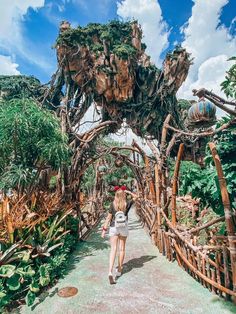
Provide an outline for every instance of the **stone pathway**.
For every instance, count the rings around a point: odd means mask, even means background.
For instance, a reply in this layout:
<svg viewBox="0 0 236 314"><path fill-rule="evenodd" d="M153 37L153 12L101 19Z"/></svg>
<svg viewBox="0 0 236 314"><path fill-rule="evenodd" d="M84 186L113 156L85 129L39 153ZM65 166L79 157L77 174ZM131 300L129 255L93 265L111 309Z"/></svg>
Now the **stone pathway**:
<svg viewBox="0 0 236 314"><path fill-rule="evenodd" d="M159 254L157 248L152 245L149 237L141 226L133 210L132 209L129 217L130 233L127 244L127 251L124 274L121 276L116 285L109 285L107 276L108 270L109 246L108 236L105 240L100 237L100 229L95 230L88 240L78 244L78 248L68 262L68 274L55 286L46 293L42 294L33 307L29 308L25 306L15 311L12 313L28 314L32 312L36 314L65 314L88 313L117 313L121 314L136 313L158 313L156 314L175 313L189 314L208 313L217 314L236 313L236 306L223 300L212 294L208 290L204 288L177 265L177 263L168 262L166 258ZM69 285L78 288L78 294L73 297L67 298L62 298L57 295L58 290Z"/></svg>

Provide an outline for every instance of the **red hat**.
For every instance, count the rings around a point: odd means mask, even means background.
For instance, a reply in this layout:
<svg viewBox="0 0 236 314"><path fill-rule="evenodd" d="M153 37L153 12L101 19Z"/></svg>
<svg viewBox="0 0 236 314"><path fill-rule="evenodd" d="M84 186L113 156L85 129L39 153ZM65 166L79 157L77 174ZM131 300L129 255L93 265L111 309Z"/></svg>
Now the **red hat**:
<svg viewBox="0 0 236 314"><path fill-rule="evenodd" d="M114 191L118 191L120 188L119 186L115 186L114 189Z"/></svg>
<svg viewBox="0 0 236 314"><path fill-rule="evenodd" d="M114 192L115 191L121 190L120 189L124 191L128 189L127 188L126 186L115 186L114 188Z"/></svg>

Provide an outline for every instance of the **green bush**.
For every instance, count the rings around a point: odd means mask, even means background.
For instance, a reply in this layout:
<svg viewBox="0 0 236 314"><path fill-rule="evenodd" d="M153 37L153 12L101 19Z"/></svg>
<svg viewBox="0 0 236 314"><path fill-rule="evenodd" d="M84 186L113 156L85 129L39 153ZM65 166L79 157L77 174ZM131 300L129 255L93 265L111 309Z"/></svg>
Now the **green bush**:
<svg viewBox="0 0 236 314"><path fill-rule="evenodd" d="M224 212L218 178L212 155L207 145L205 161L205 168L201 169L201 167L193 162L183 161L180 168L180 189L179 191L181 195L191 194L194 197L201 199L201 204L203 207L208 206L212 208L217 214L223 215ZM220 157L226 181L232 208L236 210L236 131L235 125L215 136L214 140L216 144L217 151ZM218 123L217 127L229 121L229 117L225 117Z"/></svg>
<svg viewBox="0 0 236 314"><path fill-rule="evenodd" d="M8 259L0 261L0 311L11 304L15 301L24 298L27 305L31 306L34 302L38 293L42 290L42 288L55 283L56 279L64 275L67 270L68 258L71 252L75 248L78 237L78 231L77 233L78 219L69 215L62 214L49 218L42 224L36 226L29 233L25 232L23 239L24 243L13 250L6 246L2 253L10 255ZM31 245L33 249L24 249L25 244ZM15 243L12 247L16 247ZM16 257L21 256L21 258Z"/></svg>
<svg viewBox="0 0 236 314"><path fill-rule="evenodd" d="M17 188L23 190L35 180L37 172L42 168L49 166L57 170L60 166L69 162L70 152L67 143L67 137L61 133L59 121L50 111L42 108L36 103L29 99L12 99L14 100L0 102L0 189Z"/></svg>

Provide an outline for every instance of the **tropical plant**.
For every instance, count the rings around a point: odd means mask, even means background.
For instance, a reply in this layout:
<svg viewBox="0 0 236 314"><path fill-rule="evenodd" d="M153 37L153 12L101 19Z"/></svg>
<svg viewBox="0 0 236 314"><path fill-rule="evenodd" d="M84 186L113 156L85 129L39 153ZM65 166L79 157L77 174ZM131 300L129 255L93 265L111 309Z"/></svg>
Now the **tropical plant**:
<svg viewBox="0 0 236 314"><path fill-rule="evenodd" d="M66 271L66 262L71 251L74 247L77 241L77 232L78 220L71 215L70 210L53 217L50 217L42 224L37 225L22 233L23 238L21 242L11 245L4 245L0 254L0 311L6 306L17 300L25 298L25 302L30 306L34 303L37 295L42 288L52 283Z"/></svg>
<svg viewBox="0 0 236 314"><path fill-rule="evenodd" d="M181 163L180 174L180 194L183 195L190 194L194 197L201 199L201 204L203 207L207 206L212 208L217 214L223 215L224 211L221 197L221 193L217 174L212 156L208 147L206 148L205 166L203 169L198 165L189 161L184 161ZM221 159L223 169L226 181L232 208L236 209L236 126L232 126L221 133L216 135L214 139L215 141L218 153ZM230 117L223 117L219 122L217 126L218 128L221 124L229 122Z"/></svg>
<svg viewBox="0 0 236 314"><path fill-rule="evenodd" d="M42 97L45 91L45 86L41 85L40 81L36 78L32 76L16 75L9 76L5 75L0 75L0 95L1 97L4 101L18 98L23 98L27 99L31 98L35 100L36 99L38 99Z"/></svg>
<svg viewBox="0 0 236 314"><path fill-rule="evenodd" d="M21 192L25 190L38 182L39 175L42 169L49 167L57 169L63 164L68 163L69 157L69 150L67 144L67 137L61 133L58 119L49 111L40 107L40 106L31 100L23 99L12 99L14 100L1 102L0 109L0 188L6 190L10 188L15 188Z"/></svg>
<svg viewBox="0 0 236 314"><path fill-rule="evenodd" d="M229 58L228 62L229 61L234 61L234 63L227 72L226 74L225 81L224 80L221 84L222 89L227 97L231 97L235 99L236 99L236 56Z"/></svg>

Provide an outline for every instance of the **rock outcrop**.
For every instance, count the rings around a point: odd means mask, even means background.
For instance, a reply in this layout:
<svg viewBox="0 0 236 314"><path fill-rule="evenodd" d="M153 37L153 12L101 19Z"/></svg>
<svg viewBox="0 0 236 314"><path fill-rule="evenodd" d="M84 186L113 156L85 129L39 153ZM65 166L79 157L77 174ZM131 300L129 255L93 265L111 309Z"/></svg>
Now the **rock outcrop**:
<svg viewBox="0 0 236 314"><path fill-rule="evenodd" d="M142 136L148 134L157 137L165 117L168 113L172 113L177 122L178 114L177 101L175 95L181 85L186 78L191 61L187 52L179 46L173 52L168 54L163 65L163 70L159 70L150 61L150 57L145 54L145 46L142 42L142 30L136 21L125 23L113 21L106 25L96 24L90 24L86 27L71 28L70 24L64 21L61 25L60 32L56 45L59 69L65 83L67 87L67 92L72 96L68 98L75 98L75 92L78 102L82 94L93 94L91 99L102 111L104 120L116 120L121 123L125 119L135 133Z"/></svg>

